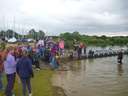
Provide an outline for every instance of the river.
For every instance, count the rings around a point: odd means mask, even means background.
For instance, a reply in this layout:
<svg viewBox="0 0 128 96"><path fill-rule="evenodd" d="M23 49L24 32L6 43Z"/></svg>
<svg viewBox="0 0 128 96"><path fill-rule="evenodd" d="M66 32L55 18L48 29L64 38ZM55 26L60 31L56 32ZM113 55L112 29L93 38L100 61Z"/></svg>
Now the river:
<svg viewBox="0 0 128 96"><path fill-rule="evenodd" d="M65 92L67 96L128 96L128 56L125 55L123 60L123 64L121 65L117 64L117 57L110 57L93 59L89 59L78 61L72 61L65 64L64 63L64 68L68 69L66 70L56 71L54 75L53 76L53 84L54 86L58 86L64 89L64 93Z"/></svg>

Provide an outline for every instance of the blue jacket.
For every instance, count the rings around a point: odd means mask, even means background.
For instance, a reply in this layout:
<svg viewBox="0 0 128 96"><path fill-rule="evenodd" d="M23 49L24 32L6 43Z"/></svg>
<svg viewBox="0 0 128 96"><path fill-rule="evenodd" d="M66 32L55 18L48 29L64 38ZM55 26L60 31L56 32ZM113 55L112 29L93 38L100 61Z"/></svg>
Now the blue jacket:
<svg viewBox="0 0 128 96"><path fill-rule="evenodd" d="M24 57L20 58L17 64L16 68L17 72L21 79L22 78L29 78L33 75L32 64L31 60L27 57Z"/></svg>

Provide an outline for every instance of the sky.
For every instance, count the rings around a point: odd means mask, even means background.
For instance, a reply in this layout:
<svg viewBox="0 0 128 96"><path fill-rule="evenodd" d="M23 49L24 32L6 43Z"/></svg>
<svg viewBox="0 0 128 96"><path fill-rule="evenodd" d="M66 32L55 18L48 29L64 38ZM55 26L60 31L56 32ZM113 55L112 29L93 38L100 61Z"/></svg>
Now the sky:
<svg viewBox="0 0 128 96"><path fill-rule="evenodd" d="M59 35L60 33L67 32L72 32L77 31L81 33L81 34L92 35L106 35L110 36L114 35L121 35L125 36L126 34L128 37L128 0L0 0L0 29L13 29L17 31L19 33L26 34L26 33L29 29L33 28L37 30L41 29L42 30L48 35Z"/></svg>

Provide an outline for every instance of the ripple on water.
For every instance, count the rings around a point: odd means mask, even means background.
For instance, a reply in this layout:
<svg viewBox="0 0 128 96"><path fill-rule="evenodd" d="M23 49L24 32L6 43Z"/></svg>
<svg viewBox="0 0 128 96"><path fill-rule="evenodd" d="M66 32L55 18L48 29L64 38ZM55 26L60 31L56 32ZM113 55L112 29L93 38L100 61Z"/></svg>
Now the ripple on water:
<svg viewBox="0 0 128 96"><path fill-rule="evenodd" d="M103 58L91 60L83 60L78 62L74 62L68 63L68 67L69 71L64 71L58 72L53 76L54 80L53 81L55 85L62 87L66 90L66 94L69 96L128 96L128 62L127 64L128 60L125 56L124 59L123 63L125 64L121 65L116 64L116 57L110 57L106 58Z"/></svg>

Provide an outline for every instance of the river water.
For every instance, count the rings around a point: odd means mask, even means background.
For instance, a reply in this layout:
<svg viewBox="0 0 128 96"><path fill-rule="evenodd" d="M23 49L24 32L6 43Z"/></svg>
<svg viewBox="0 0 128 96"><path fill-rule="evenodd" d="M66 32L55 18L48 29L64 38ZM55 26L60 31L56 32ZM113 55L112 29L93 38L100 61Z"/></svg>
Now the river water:
<svg viewBox="0 0 128 96"><path fill-rule="evenodd" d="M104 58L90 59L78 61L72 61L65 64L64 63L64 68L68 69L66 70L56 71L53 77L53 85L56 86L63 88L67 96L128 96L128 56L124 56L123 63L122 65L117 64L117 57L108 57Z"/></svg>

